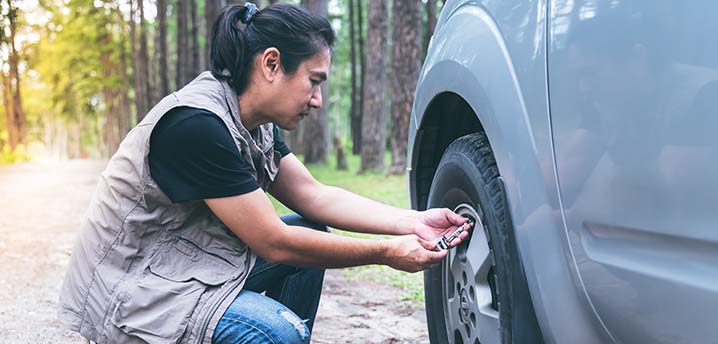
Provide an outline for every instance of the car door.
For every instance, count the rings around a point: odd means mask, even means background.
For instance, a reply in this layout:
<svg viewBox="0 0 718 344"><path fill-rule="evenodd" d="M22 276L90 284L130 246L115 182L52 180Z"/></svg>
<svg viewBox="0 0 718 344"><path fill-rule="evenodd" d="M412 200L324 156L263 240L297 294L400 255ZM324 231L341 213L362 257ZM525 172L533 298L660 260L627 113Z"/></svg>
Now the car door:
<svg viewBox="0 0 718 344"><path fill-rule="evenodd" d="M555 161L567 238L577 270L576 281L583 289L597 318L617 343L702 343L715 340L718 329L718 229L718 57L718 3L711 0L691 1L642 0L630 1L556 0L550 2L548 62L549 98Z"/></svg>

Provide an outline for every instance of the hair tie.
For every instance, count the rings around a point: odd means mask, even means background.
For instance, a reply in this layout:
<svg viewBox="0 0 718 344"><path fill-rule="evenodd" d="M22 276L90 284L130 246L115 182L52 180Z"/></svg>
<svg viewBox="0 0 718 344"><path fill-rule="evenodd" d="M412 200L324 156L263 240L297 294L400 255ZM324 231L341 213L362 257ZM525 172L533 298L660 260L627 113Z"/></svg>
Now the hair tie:
<svg viewBox="0 0 718 344"><path fill-rule="evenodd" d="M240 21L246 25L249 25L254 16L258 11L257 7L254 3L248 2L243 6L247 9L244 15L240 20Z"/></svg>

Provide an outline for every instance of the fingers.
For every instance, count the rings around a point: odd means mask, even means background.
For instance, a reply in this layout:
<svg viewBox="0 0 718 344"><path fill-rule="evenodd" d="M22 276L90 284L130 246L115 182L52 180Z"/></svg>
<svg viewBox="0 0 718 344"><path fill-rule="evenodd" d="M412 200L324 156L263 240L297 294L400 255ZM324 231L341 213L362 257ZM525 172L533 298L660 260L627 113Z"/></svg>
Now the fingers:
<svg viewBox="0 0 718 344"><path fill-rule="evenodd" d="M464 240L471 235L469 231L473 228L474 224L473 222L471 223L467 223L463 230L458 236L451 240L448 244L449 247L452 248L460 244Z"/></svg>
<svg viewBox="0 0 718 344"><path fill-rule="evenodd" d="M467 221L467 218L463 216L456 213L450 209L444 207L443 211L444 213L446 218L453 224L457 226L461 225Z"/></svg>
<svg viewBox="0 0 718 344"><path fill-rule="evenodd" d="M417 238L417 239L421 246L425 249L431 251L437 251L438 249L434 242L425 240L418 237Z"/></svg>
<svg viewBox="0 0 718 344"><path fill-rule="evenodd" d="M436 250L432 243L414 235L407 235L392 239L396 244L394 254L387 264L396 269L412 273L432 268L439 264L447 255L448 251L442 250Z"/></svg>
<svg viewBox="0 0 718 344"><path fill-rule="evenodd" d="M424 255L424 262L421 270L429 269L437 265L445 258L448 253L448 250L441 250L436 247L433 243L422 239L417 237L417 239L420 244L425 250L423 253Z"/></svg>
<svg viewBox="0 0 718 344"><path fill-rule="evenodd" d="M426 255L426 260L422 266L421 270L425 270L433 268L440 264L447 255L449 250L440 250L438 251L426 251L427 257Z"/></svg>
<svg viewBox="0 0 718 344"><path fill-rule="evenodd" d="M470 234L468 231L463 231L460 235L455 238L450 242L449 241L449 246L452 248L458 245L466 239Z"/></svg>
<svg viewBox="0 0 718 344"><path fill-rule="evenodd" d="M441 250L437 251L428 251L429 261L433 261L438 263L440 261L448 254L448 250Z"/></svg>

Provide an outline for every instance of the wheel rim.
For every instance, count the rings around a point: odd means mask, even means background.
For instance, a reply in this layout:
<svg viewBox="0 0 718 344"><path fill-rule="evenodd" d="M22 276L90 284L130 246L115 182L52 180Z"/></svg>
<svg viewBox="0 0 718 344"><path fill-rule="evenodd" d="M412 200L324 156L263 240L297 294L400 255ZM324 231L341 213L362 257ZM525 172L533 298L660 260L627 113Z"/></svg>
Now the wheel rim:
<svg viewBox="0 0 718 344"><path fill-rule="evenodd" d="M490 281L491 277L492 257L485 228L483 224L483 215L480 208L476 209L471 205L464 203L456 207L454 211L461 215L475 219L475 224L472 230L470 238L455 248L451 249L442 265L443 294L445 322L450 343L459 344L500 343L500 332L499 314L496 308L494 283Z"/></svg>

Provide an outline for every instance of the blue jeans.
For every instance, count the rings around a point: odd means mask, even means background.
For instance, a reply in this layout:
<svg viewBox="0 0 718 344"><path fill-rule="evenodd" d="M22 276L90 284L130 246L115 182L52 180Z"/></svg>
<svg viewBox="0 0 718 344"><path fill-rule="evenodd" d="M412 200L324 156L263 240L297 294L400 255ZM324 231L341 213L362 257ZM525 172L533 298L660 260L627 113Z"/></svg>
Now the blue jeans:
<svg viewBox="0 0 718 344"><path fill-rule="evenodd" d="M280 264L270 263L258 257L248 277L244 287L221 318L213 336L212 343L273 343L277 344L302 343L309 343L310 337L320 298L324 274L324 269L303 268ZM282 216L282 221L289 225L306 227L327 232L328 227L311 222L296 214ZM259 294L265 291L265 295Z"/></svg>

